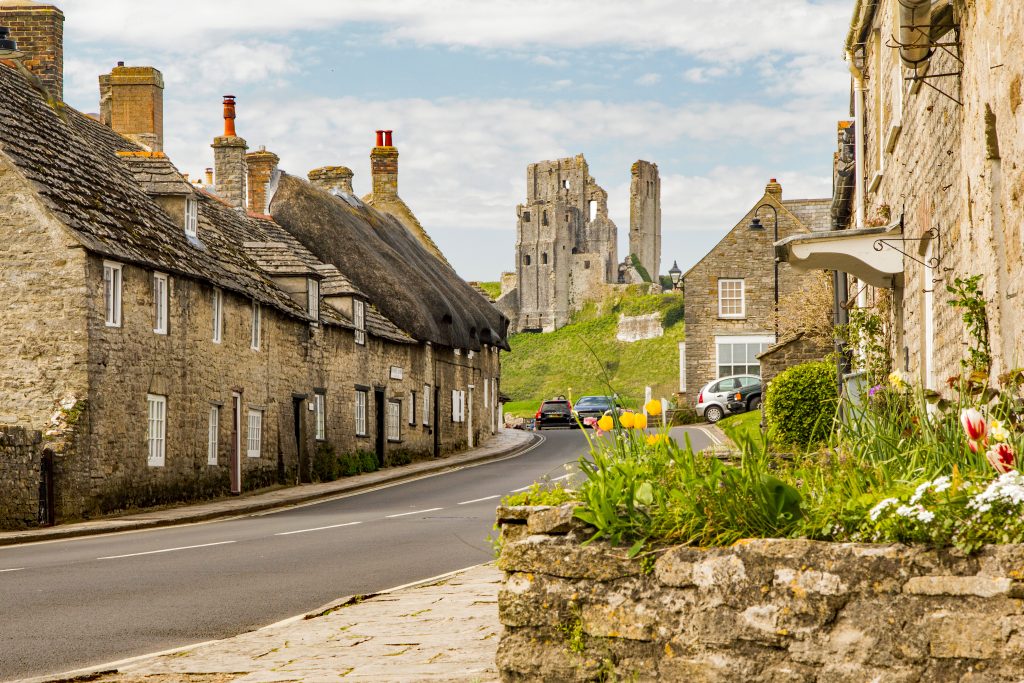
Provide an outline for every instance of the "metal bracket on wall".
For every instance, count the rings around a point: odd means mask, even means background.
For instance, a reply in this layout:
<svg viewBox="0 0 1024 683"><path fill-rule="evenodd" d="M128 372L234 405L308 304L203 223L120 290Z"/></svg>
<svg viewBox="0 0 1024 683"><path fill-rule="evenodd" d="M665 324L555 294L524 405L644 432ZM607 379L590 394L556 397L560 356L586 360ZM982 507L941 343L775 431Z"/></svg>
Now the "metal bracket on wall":
<svg viewBox="0 0 1024 683"><path fill-rule="evenodd" d="M951 94L932 84L930 80L955 77L958 94L962 98L962 86L960 78L963 71L963 61L961 53L960 30L959 26L953 26L954 40L950 42L929 41L926 46L933 50L938 49L944 52L954 59L958 66L952 71L932 74L928 73L922 74L916 71L913 75L904 77L903 81L916 82L925 85L958 105L963 107L963 102ZM917 45L909 46L900 42L895 36L890 36L890 40L886 42L887 47L898 50L905 47L921 47ZM929 30L929 26L909 26L923 33Z"/></svg>
<svg viewBox="0 0 1024 683"><path fill-rule="evenodd" d="M906 237L878 239L873 244L874 251L880 251L887 247L895 250L913 261L942 274L952 271L952 268L942 266L943 259L941 230L937 227L933 227L923 233L921 237L912 238ZM909 242L925 242L934 240L936 245L935 255L925 260L910 253L896 244L905 244ZM943 275L932 278L932 284L942 281ZM899 222L903 227L903 217Z"/></svg>

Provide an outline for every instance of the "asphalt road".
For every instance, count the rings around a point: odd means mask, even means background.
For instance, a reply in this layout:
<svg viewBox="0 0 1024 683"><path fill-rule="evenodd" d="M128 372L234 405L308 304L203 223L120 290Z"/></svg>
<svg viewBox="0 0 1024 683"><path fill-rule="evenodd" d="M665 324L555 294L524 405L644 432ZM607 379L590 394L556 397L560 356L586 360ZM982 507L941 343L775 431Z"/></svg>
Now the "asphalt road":
<svg viewBox="0 0 1024 683"><path fill-rule="evenodd" d="M198 642L228 637L313 609L344 595L371 593L494 559L489 539L499 498L542 478L559 479L587 448L580 431L544 431L545 441L530 452L511 459L453 471L371 491L267 513L184 526L4 547L0 548L0 679L9 680L57 673ZM707 433L692 428L688 431L696 449L709 444Z"/></svg>

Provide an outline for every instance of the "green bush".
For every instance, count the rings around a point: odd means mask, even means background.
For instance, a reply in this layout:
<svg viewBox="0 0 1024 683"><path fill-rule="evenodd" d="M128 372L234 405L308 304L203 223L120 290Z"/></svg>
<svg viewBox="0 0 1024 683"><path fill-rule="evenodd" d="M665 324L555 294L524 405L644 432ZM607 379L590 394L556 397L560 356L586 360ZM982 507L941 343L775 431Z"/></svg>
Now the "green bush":
<svg viewBox="0 0 1024 683"><path fill-rule="evenodd" d="M834 366L825 362L814 362L794 366L783 371L769 383L765 399L767 427L780 444L804 447L827 439L833 432L838 399Z"/></svg>
<svg viewBox="0 0 1024 683"><path fill-rule="evenodd" d="M339 465L339 460L335 453L333 445L329 443L321 442L317 444L313 461L312 474L314 481L325 482L333 481L343 474L340 470Z"/></svg>

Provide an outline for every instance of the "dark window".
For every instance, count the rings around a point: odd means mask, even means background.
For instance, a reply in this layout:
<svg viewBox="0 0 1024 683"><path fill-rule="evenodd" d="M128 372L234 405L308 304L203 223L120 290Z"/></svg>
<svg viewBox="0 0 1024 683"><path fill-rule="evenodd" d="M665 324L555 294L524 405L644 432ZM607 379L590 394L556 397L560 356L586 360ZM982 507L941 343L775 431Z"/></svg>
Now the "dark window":
<svg viewBox="0 0 1024 683"><path fill-rule="evenodd" d="M548 225L548 215L546 210L545 209L542 213L542 225Z"/></svg>
<svg viewBox="0 0 1024 683"><path fill-rule="evenodd" d="M569 223L570 219L570 215L567 211L567 213L565 213L565 222L568 223Z"/></svg>
<svg viewBox="0 0 1024 683"><path fill-rule="evenodd" d="M591 262L588 260L587 259L584 263L584 268L586 269L590 269Z"/></svg>
<svg viewBox="0 0 1024 683"><path fill-rule="evenodd" d="M578 248L573 246L571 254L578 254Z"/></svg>
<svg viewBox="0 0 1024 683"><path fill-rule="evenodd" d="M548 262L548 257L547 253L543 253L542 256L542 264L547 264Z"/></svg>
<svg viewBox="0 0 1024 683"><path fill-rule="evenodd" d="M530 255L524 255L523 258L523 264L527 266L531 265L531 259Z"/></svg>
<svg viewBox="0 0 1024 683"><path fill-rule="evenodd" d="M525 210L522 214L522 221L525 223L530 221L530 212Z"/></svg>

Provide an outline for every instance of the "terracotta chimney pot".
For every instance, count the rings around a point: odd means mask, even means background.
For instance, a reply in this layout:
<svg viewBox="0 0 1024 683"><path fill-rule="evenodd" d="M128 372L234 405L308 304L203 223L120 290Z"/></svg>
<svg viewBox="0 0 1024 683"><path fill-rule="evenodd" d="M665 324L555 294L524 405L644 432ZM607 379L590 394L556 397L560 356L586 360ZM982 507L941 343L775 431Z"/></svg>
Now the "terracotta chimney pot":
<svg viewBox="0 0 1024 683"><path fill-rule="evenodd" d="M223 112L224 120L224 137L237 137L235 125L236 112L235 103L236 97L232 95L225 95L223 101L224 108Z"/></svg>

